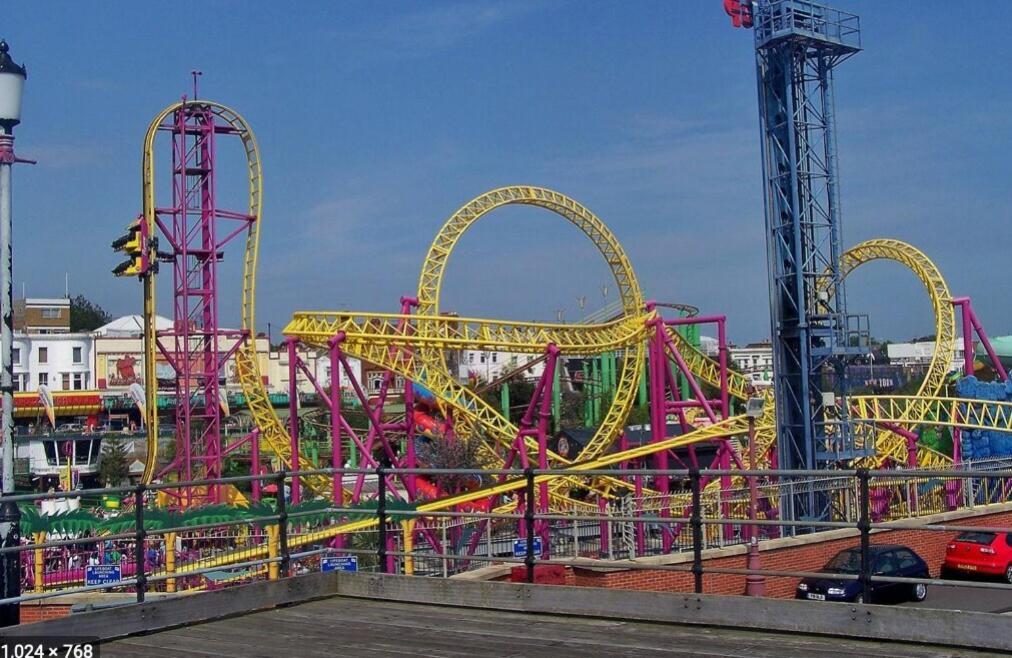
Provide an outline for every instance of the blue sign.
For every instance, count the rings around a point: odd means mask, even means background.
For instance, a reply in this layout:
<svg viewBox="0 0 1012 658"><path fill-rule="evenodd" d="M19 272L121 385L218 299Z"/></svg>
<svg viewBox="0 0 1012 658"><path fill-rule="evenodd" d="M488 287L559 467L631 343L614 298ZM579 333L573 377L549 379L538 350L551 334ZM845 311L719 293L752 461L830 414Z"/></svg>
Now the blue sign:
<svg viewBox="0 0 1012 658"><path fill-rule="evenodd" d="M114 584L122 580L122 571L120 565L87 565L85 568L85 586L105 585Z"/></svg>
<svg viewBox="0 0 1012 658"><path fill-rule="evenodd" d="M513 553L515 558L526 558L527 542L526 538L514 539L513 548ZM535 557L542 555L542 540L541 536L535 536L533 539L533 552Z"/></svg>
<svg viewBox="0 0 1012 658"><path fill-rule="evenodd" d="M321 571L325 572L332 571L337 571L354 572L358 571L358 556L327 556L321 558Z"/></svg>

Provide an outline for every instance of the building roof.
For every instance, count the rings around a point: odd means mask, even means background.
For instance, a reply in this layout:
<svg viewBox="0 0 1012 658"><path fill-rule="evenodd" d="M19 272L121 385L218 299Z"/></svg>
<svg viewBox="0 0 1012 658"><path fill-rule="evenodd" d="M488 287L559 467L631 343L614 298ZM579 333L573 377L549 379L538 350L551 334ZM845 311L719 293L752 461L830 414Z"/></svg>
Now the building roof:
<svg viewBox="0 0 1012 658"><path fill-rule="evenodd" d="M143 317L139 315L128 315L116 319L94 330L93 335L104 337L126 337L139 336L143 334ZM173 325L172 321L162 316L156 316L156 330L164 330L171 329Z"/></svg>
<svg viewBox="0 0 1012 658"><path fill-rule="evenodd" d="M41 305L50 306L63 306L70 307L70 298L24 298L19 301L23 301L27 306L37 306Z"/></svg>

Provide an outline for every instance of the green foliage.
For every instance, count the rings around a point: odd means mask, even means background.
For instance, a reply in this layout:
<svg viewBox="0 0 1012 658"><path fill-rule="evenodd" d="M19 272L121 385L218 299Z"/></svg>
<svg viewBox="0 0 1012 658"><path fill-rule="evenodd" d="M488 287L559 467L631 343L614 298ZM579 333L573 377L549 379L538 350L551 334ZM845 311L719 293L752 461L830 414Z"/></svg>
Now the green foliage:
<svg viewBox="0 0 1012 658"><path fill-rule="evenodd" d="M560 413L562 426L573 426L582 424L586 398L586 394L581 391L569 391L563 390L561 396Z"/></svg>
<svg viewBox="0 0 1012 658"><path fill-rule="evenodd" d="M115 487L121 485L129 477L129 459L126 447L123 441L117 438L108 437L103 439L103 443L99 466L99 478L105 487Z"/></svg>
<svg viewBox="0 0 1012 658"><path fill-rule="evenodd" d="M76 295L70 302L70 332L77 332L91 331L104 325L112 320L112 316L101 307L81 295Z"/></svg>
<svg viewBox="0 0 1012 658"><path fill-rule="evenodd" d="M508 382L509 388L510 416L509 420L514 423L518 423L526 410L534 394L535 386L533 382L518 378L514 378ZM481 392L480 397L494 409L501 410L501 384Z"/></svg>
<svg viewBox="0 0 1012 658"><path fill-rule="evenodd" d="M650 423L650 413L649 406L644 405L642 406L634 406L630 412L626 422L628 426L645 425Z"/></svg>

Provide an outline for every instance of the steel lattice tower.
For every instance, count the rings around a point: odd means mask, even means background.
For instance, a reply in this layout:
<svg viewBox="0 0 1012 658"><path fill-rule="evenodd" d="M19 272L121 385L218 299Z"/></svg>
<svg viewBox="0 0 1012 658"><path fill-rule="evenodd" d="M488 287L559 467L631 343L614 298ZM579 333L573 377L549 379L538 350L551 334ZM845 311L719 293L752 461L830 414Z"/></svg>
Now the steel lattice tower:
<svg viewBox="0 0 1012 658"><path fill-rule="evenodd" d="M848 315L840 267L841 227L835 132L833 68L860 49L859 17L802 0L774 0L756 5L754 19L762 145L765 208L778 431L778 463L782 469L813 469L821 462L848 459L856 454L847 417L844 372L846 358L866 352L867 324L862 316ZM822 515L813 493L795 501L794 518Z"/></svg>
<svg viewBox="0 0 1012 658"><path fill-rule="evenodd" d="M176 471L181 480L221 478L223 451L221 432L224 398L224 364L248 337L241 331L222 329L219 324L217 270L225 245L242 232L251 219L247 214L218 207L216 188L216 143L219 136L236 134L234 127L223 120L206 104L193 101L183 103L158 129L170 132L172 141L172 207L157 209L156 222L171 250L161 257L171 261L173 273L173 328L158 332L158 348L172 366L175 376L177 453L174 461L165 471ZM183 505L201 501L220 502L218 485L212 485L205 491L189 491Z"/></svg>

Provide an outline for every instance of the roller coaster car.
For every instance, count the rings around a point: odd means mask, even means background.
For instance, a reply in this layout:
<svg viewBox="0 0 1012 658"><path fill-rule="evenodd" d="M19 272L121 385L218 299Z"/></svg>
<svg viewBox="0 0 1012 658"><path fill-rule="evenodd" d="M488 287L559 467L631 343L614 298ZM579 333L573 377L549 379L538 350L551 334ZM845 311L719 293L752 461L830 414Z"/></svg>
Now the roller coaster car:
<svg viewBox="0 0 1012 658"><path fill-rule="evenodd" d="M753 24L752 4L751 0L724 0L723 4L725 12L730 16L734 27L752 28Z"/></svg>

